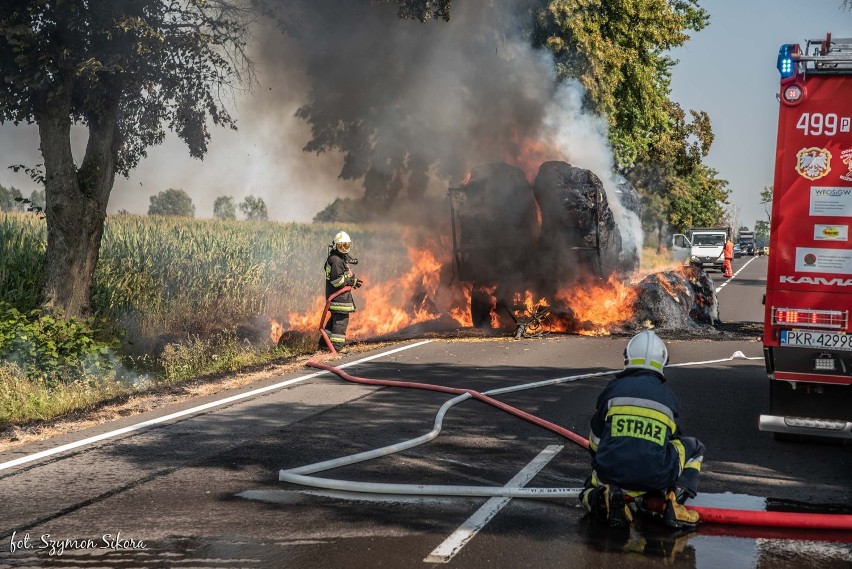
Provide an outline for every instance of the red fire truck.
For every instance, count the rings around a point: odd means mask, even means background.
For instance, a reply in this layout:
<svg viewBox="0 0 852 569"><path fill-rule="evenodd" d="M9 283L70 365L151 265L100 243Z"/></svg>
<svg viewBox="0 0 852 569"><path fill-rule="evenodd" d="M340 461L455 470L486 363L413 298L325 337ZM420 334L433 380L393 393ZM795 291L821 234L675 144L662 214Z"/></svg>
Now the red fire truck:
<svg viewBox="0 0 852 569"><path fill-rule="evenodd" d="M759 430L774 432L779 440L808 436L852 438L852 331L849 327L849 315L852 308L852 246L849 229L852 224L852 39L832 39L830 34L824 39L807 41L803 50L798 44L783 45L779 51L778 68L781 73L777 143L770 236L763 341L766 367L770 380L770 414L760 416Z"/></svg>

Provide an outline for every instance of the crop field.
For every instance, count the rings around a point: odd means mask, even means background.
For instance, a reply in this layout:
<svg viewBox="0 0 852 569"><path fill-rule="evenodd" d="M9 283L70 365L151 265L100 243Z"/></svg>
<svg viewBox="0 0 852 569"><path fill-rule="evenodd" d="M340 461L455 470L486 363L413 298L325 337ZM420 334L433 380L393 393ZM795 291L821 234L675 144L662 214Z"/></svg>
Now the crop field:
<svg viewBox="0 0 852 569"><path fill-rule="evenodd" d="M331 237L340 229L337 225L205 220L170 217L120 215L108 217L94 280L92 307L94 315L107 321L120 339L116 360L135 369L170 383L212 372L230 370L313 349L317 338L292 336L292 345L275 345L269 338L271 320L281 320L291 313L307 313L324 294L323 267ZM0 212L0 300L25 314L38 307L46 245L46 220L30 213ZM391 279L408 268L405 247L401 247L401 230L393 227L349 224L345 227L355 242L354 253L370 264L373 278ZM112 393L113 388L97 390Z"/></svg>

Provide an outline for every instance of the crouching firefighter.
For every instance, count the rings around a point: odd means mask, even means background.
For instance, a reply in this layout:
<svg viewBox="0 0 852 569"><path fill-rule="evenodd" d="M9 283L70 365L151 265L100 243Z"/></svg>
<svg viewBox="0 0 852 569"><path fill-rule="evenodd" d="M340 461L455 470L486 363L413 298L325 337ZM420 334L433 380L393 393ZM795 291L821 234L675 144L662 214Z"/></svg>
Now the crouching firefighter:
<svg viewBox="0 0 852 569"><path fill-rule="evenodd" d="M352 244L350 237L346 232L341 231L334 236L324 268L326 283L326 300L344 287L360 288L363 284L363 280L356 278L351 269L350 265L357 264L357 260L349 256ZM349 315L356 310L351 291L346 291L331 300L329 307L330 317L325 325L325 329L335 350L340 353L347 353L346 342L346 333L349 321ZM322 336L319 341L319 349L328 349Z"/></svg>
<svg viewBox="0 0 852 569"><path fill-rule="evenodd" d="M675 394L665 385L664 368L668 361L666 344L652 331L644 331L633 337L626 346L624 370L614 378L599 396L595 413L591 419L590 450L593 470L580 496L582 503L593 518L614 527L628 527L645 496L662 496L664 502L663 521L668 526L676 528L694 528L698 522L698 514L684 507L683 502L697 494L697 484L704 453L704 445L696 438L683 436L679 423L679 406Z"/></svg>

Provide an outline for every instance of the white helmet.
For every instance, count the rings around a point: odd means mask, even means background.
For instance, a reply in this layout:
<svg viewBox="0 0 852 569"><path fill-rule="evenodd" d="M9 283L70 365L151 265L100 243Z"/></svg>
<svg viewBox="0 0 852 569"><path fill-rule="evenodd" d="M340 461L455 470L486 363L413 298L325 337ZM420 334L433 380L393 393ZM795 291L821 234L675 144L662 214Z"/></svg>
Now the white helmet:
<svg viewBox="0 0 852 569"><path fill-rule="evenodd" d="M656 372L662 375L664 367L668 362L668 354L666 346L660 338L652 331L648 330L635 335L628 343L624 353L625 359L625 369L645 369Z"/></svg>
<svg viewBox="0 0 852 569"><path fill-rule="evenodd" d="M352 243L351 239L347 233L343 231L339 231L334 237L333 242L333 246L341 253L345 254L349 252L351 248Z"/></svg>

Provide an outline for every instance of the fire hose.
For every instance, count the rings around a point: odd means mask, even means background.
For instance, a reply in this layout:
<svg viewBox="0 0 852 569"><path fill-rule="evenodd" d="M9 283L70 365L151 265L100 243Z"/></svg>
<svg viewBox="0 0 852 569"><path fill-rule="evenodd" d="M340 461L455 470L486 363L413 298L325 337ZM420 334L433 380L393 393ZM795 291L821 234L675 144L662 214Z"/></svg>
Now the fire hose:
<svg viewBox="0 0 852 569"><path fill-rule="evenodd" d="M410 388L448 393L458 395L444 404L436 415L434 427L429 433L404 442L352 455L279 472L279 480L302 485L347 491L392 494L439 495L447 496L547 498L562 497L577 498L583 488L546 488L459 486L373 483L336 480L307 476L310 474L383 456L411 448L434 439L440 432L444 415L453 406L469 398L473 398L565 437L584 448L589 449L589 440L568 429L499 401L489 396L613 374L609 371L570 376L482 392L470 389L456 388L432 384L391 380L382 380L353 376L334 366L311 360L306 365L328 371L347 381L367 385ZM698 513L702 522L719 524L831 530L852 530L852 515L728 509L690 505L686 507ZM352 287L345 287L329 297L321 320L320 329L329 348L336 353L323 327L331 300ZM650 511L662 512L664 505L661 499L650 497L645 500L645 505ZM730 358L745 357L740 351Z"/></svg>
<svg viewBox="0 0 852 569"><path fill-rule="evenodd" d="M332 343L324 327L325 325L326 317L329 312L330 305L333 299L342 294L351 290L353 287L349 286L345 286L328 297L320 320L319 330L326 345L332 354L338 354Z"/></svg>
<svg viewBox="0 0 852 569"><path fill-rule="evenodd" d="M306 475L382 456L417 446L435 438L440 431L442 419L449 408L465 399L474 398L561 435L587 449L589 444L587 439L565 428L494 399L490 395L506 393L594 377L612 375L612 371L585 374L553 379L535 383L492 390L486 392L422 383L372 379L350 375L337 367L310 360L306 365L332 372L347 381L368 385L410 388L450 393L458 396L444 404L435 419L435 426L431 432L406 442L349 456L279 472L279 480L304 485L337 490L391 494L409 494L482 497L492 496L535 498L577 497L583 488L535 488L390 484L343 481L311 477ZM689 505L688 508L697 512L702 522L720 524L830 530L852 530L852 515L728 509ZM648 497L645 506L652 511L661 512L663 508L662 499Z"/></svg>

